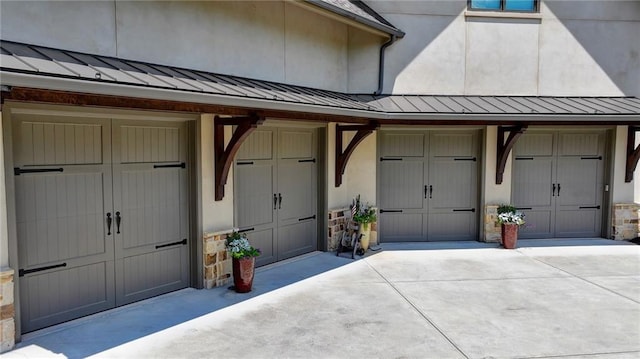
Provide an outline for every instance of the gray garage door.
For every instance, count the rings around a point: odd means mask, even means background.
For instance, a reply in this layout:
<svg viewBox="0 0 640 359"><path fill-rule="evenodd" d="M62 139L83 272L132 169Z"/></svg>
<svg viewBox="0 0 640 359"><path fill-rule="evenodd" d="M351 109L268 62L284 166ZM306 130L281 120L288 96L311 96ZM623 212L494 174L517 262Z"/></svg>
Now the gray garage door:
<svg viewBox="0 0 640 359"><path fill-rule="evenodd" d="M471 240L477 238L477 197L478 177L477 172L478 136L477 131L381 131L379 153L379 174L378 187L380 212L378 228L382 242L460 240Z"/></svg>
<svg viewBox="0 0 640 359"><path fill-rule="evenodd" d="M582 237L601 237L602 219L602 200L604 191L605 135L604 131L576 132L550 131L529 131L519 139L514 149L512 197L515 205L525 213L527 223L520 231L520 237L525 238Z"/></svg>
<svg viewBox="0 0 640 359"><path fill-rule="evenodd" d="M186 138L184 124L167 122L138 124L106 119L78 119L17 115L13 123L18 242L22 331L26 332L188 286L187 228L188 218L186 171L184 167Z"/></svg>
<svg viewBox="0 0 640 359"><path fill-rule="evenodd" d="M261 126L246 139L236 157L235 164L235 190L236 226L246 232L252 244L261 250L262 254L257 260L257 265L263 265L313 251L317 246L317 192L316 133L314 129L267 128Z"/></svg>

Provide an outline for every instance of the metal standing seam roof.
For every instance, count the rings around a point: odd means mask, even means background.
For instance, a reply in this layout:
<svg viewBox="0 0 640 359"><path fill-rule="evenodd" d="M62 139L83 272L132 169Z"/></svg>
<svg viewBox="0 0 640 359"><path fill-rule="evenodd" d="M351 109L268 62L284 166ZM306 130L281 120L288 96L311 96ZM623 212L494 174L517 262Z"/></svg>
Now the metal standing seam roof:
<svg viewBox="0 0 640 359"><path fill-rule="evenodd" d="M609 116L637 120L640 115L640 99L635 97L562 97L540 96L464 96L426 95L379 95L347 94L338 92L182 68L82 53L0 40L0 74L14 73L85 81L95 83L106 83L127 86L152 88L184 93L197 93L207 95L263 101L251 105L257 107L264 106L265 101L272 104L283 104L282 109L287 109L286 104L309 105L320 109L318 113L334 113L338 111L357 111L357 116L375 119L418 118L427 119L453 115L452 119L510 117L529 118L550 116L597 119ZM2 85L15 85L10 82Z"/></svg>
<svg viewBox="0 0 640 359"><path fill-rule="evenodd" d="M387 113L398 114L455 114L494 115L630 115L640 115L640 99L633 97L562 97L540 96L454 96L432 95L382 95L378 96L366 95L356 95L357 98L366 103Z"/></svg>
<svg viewBox="0 0 640 359"><path fill-rule="evenodd" d="M158 88L172 90L239 97L280 102L307 104L329 107L373 111L380 111L370 105L343 93L273 82L175 67L76 52L0 40L0 69L4 72L14 72L106 83Z"/></svg>
<svg viewBox="0 0 640 359"><path fill-rule="evenodd" d="M404 37L405 33L390 23L379 14L372 9L363 2L358 0L306 0L306 2L344 17L349 18L355 21L383 32L400 38Z"/></svg>

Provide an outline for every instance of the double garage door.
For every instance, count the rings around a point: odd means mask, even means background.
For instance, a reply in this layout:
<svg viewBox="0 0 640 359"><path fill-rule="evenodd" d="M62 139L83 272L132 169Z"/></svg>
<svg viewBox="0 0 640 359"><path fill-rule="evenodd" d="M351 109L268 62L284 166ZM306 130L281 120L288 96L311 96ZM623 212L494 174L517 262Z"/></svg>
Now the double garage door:
<svg viewBox="0 0 640 359"><path fill-rule="evenodd" d="M413 131L381 131L378 163L379 233L382 242L465 240L477 239L478 203L478 131Z"/></svg>
<svg viewBox="0 0 640 359"><path fill-rule="evenodd" d="M235 186L235 210L236 226L246 233L252 245L260 249L263 254L257 258L257 265L263 265L310 252L317 248L317 162L316 158L317 137L315 129L297 128L278 128L260 127L245 140L236 157L234 170Z"/></svg>
<svg viewBox="0 0 640 359"><path fill-rule="evenodd" d="M520 234L522 238L600 237L602 230L604 183L605 145L605 131L528 131L518 141L513 151L513 177L512 196L514 204L526 214L526 225L521 227Z"/></svg>
<svg viewBox="0 0 640 359"><path fill-rule="evenodd" d="M162 122L148 122L140 123L106 119L57 118L48 116L16 115L12 124L13 129L20 287L22 331L27 332L188 286L188 209L186 161L186 133L184 123Z"/></svg>

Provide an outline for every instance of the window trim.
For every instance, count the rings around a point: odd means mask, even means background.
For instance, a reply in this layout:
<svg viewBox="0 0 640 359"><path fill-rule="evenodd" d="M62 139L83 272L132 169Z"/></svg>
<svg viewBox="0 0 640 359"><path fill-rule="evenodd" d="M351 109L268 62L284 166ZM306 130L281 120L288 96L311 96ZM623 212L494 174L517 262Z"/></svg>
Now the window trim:
<svg viewBox="0 0 640 359"><path fill-rule="evenodd" d="M500 9L490 9L476 8L472 7L472 0L467 0L467 10L475 12L483 12L506 13L522 13L524 14L539 13L540 9L540 4L542 0L533 0L533 10L504 10L506 0L500 0Z"/></svg>

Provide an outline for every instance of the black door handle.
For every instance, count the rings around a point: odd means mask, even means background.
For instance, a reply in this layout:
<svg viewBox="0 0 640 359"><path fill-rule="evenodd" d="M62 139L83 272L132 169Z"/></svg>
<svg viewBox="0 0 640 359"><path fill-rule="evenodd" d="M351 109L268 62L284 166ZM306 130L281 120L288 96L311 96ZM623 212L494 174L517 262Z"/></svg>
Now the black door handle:
<svg viewBox="0 0 640 359"><path fill-rule="evenodd" d="M560 184L557 184L557 194L558 198L560 196L560 192L561 188Z"/></svg>
<svg viewBox="0 0 640 359"><path fill-rule="evenodd" d="M281 209L282 200L282 196L281 193L278 193L278 209Z"/></svg>
<svg viewBox="0 0 640 359"><path fill-rule="evenodd" d="M120 234L120 228L121 220L120 213L119 211L115 213L116 226L117 230L116 233L119 234Z"/></svg>
<svg viewBox="0 0 640 359"><path fill-rule="evenodd" d="M424 199L428 198L427 197L428 190L428 186L426 184L424 187Z"/></svg>
<svg viewBox="0 0 640 359"><path fill-rule="evenodd" d="M112 220L111 216L112 216L110 212L106 214L107 218L106 220L107 224L108 231L107 235L111 235L111 228Z"/></svg>
<svg viewBox="0 0 640 359"><path fill-rule="evenodd" d="M556 188L556 184L553 184L552 187L552 197L555 196Z"/></svg>
<svg viewBox="0 0 640 359"><path fill-rule="evenodd" d="M277 209L277 205L278 199L276 194L274 192L273 197L273 210L276 210Z"/></svg>
<svg viewBox="0 0 640 359"><path fill-rule="evenodd" d="M433 187L432 185L429 185L429 198L432 199Z"/></svg>

